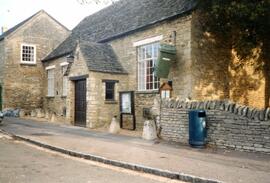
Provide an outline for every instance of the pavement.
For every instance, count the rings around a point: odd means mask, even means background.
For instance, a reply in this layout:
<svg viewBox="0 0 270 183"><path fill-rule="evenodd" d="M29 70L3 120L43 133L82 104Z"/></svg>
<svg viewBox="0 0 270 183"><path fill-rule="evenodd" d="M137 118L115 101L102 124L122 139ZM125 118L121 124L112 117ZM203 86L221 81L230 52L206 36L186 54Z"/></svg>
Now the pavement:
<svg viewBox="0 0 270 183"><path fill-rule="evenodd" d="M117 168L99 163L74 158L57 153L48 151L23 142L5 138L6 137L1 137L1 132L0 134L0 176L0 182L11 183L46 183L50 182L57 183L73 183L77 182L82 183L103 183L107 182L114 183L142 183L140 182L149 183L181 183L178 181L171 180L161 177L148 175L143 173L139 173L132 171L128 171L122 168Z"/></svg>
<svg viewBox="0 0 270 183"><path fill-rule="evenodd" d="M68 154L79 156L81 154L83 158L100 161L106 163L155 174L192 182L220 182L245 183L268 183L270 179L270 156L265 154L239 152L217 149L208 148L204 149L194 149L187 146L176 143L169 143L161 140L151 141L147 141L137 137L121 135L114 135L104 132L99 132L83 128L66 125L54 124L46 122L35 121L15 118L5 118L3 123L0 127L3 131L35 144Z"/></svg>

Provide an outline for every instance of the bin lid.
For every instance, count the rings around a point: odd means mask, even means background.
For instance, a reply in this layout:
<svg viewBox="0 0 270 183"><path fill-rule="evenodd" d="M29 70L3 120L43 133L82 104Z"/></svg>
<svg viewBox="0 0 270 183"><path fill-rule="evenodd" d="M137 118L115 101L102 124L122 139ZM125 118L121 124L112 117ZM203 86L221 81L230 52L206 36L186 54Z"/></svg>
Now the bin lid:
<svg viewBox="0 0 270 183"><path fill-rule="evenodd" d="M165 44L161 44L160 47L160 52L164 52L172 54L176 54L176 47L172 45Z"/></svg>

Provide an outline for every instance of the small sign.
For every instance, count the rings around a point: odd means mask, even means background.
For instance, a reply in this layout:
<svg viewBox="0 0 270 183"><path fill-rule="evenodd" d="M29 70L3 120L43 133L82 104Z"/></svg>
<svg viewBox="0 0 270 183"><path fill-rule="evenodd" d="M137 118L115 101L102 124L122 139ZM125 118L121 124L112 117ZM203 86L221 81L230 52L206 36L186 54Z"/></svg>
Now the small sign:
<svg viewBox="0 0 270 183"><path fill-rule="evenodd" d="M161 97L162 99L169 98L170 98L171 92L170 90L161 90Z"/></svg>
<svg viewBox="0 0 270 183"><path fill-rule="evenodd" d="M162 99L170 98L171 97L172 87L169 83L170 82L166 82L162 84L160 88L160 95Z"/></svg>
<svg viewBox="0 0 270 183"><path fill-rule="evenodd" d="M131 113L131 93L122 93L121 98L121 112L124 113Z"/></svg>
<svg viewBox="0 0 270 183"><path fill-rule="evenodd" d="M135 110L134 103L134 91L122 91L124 92L119 92L120 98L120 127L126 129L131 130L135 130L136 128Z"/></svg>

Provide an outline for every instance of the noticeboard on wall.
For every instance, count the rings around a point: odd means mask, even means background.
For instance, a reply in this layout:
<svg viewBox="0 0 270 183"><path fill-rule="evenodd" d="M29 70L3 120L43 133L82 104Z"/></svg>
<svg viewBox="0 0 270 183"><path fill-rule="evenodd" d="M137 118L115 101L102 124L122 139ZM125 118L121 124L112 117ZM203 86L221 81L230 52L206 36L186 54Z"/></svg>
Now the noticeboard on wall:
<svg viewBox="0 0 270 183"><path fill-rule="evenodd" d="M127 93L122 93L121 96L121 113L131 114L132 111L131 106L131 93L129 92L125 92Z"/></svg>
<svg viewBox="0 0 270 183"><path fill-rule="evenodd" d="M136 129L135 110L134 107L134 92L132 91L125 91L123 92L119 92L120 100L120 127L125 129L134 130Z"/></svg>

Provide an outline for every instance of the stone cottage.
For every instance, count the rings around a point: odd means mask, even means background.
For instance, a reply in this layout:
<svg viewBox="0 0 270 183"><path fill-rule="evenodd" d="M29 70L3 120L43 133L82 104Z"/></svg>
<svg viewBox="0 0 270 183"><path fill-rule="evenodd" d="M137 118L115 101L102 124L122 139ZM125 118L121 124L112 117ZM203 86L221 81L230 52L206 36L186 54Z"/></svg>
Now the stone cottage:
<svg viewBox="0 0 270 183"><path fill-rule="evenodd" d="M43 79L45 75L42 62L41 61L44 57L61 43L70 33L68 29L43 10L42 10L0 35L0 83L2 90L2 108L20 108L29 111L33 109L42 107L43 97Z"/></svg>
<svg viewBox="0 0 270 183"><path fill-rule="evenodd" d="M177 97L183 100L188 98L194 100L222 100L226 99L260 108L266 107L265 83L260 74L253 74L253 68L244 68L244 72L252 79L239 78L240 72L235 72L231 64L237 59L232 50L226 47L206 33L201 30L200 23L202 16L196 11L197 1L177 0L122 0L82 20L73 30L70 36L64 41L43 60L44 67L47 73L44 79L46 95L43 102L45 109L54 112L59 120L67 121L73 124L92 128L108 124L113 116L120 114L120 107L119 92L134 91L134 116L137 126L141 127L144 120L144 114L152 105L155 97L159 95L159 86L168 80L172 88L171 97ZM154 68L157 61L161 44L173 45L176 49L176 60L173 64L167 78L157 78L154 73Z"/></svg>

